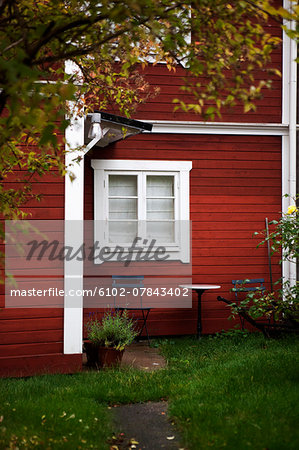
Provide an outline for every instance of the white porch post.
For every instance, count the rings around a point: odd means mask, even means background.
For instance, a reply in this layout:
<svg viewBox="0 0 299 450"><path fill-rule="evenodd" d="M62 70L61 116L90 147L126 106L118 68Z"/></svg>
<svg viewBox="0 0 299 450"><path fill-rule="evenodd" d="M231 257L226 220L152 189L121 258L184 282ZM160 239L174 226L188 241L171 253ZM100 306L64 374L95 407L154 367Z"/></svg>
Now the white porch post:
<svg viewBox="0 0 299 450"><path fill-rule="evenodd" d="M66 166L73 165L69 168L76 178L72 182L67 174L65 178L65 220L64 245L79 248L83 241L83 225L84 211L83 207L84 193L84 152L77 147L84 145L84 117L78 118L71 118L71 124L66 130L66 153L65 160ZM64 354L71 354L82 353L83 319L83 261L75 261L65 261L64 270ZM77 68L71 62L67 62L65 69L67 73L72 73ZM80 162L73 162L79 156L83 157Z"/></svg>

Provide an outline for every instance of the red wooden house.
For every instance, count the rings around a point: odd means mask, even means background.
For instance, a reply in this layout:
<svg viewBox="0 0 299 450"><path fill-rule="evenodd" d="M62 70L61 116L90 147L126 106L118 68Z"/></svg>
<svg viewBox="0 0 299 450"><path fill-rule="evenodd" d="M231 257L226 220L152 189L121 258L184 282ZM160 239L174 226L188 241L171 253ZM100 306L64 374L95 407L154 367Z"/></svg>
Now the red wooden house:
<svg viewBox="0 0 299 450"><path fill-rule="evenodd" d="M80 163L73 166L76 177L74 182L49 175L36 183L36 189L44 193L44 201L28 206L32 219L52 221L105 221L109 220L107 205L118 199L118 209L112 211L117 214L122 199L125 210L137 215L141 221L151 213L157 222L160 217L153 200L167 213L164 233L167 234L167 217L192 222L191 242L187 241L192 259L192 282L222 285L219 291L205 291L202 304L203 334L213 333L233 326L227 319L229 313L224 305L216 301L217 294L231 299L232 279L264 278L269 287L269 273L266 247L255 248L259 239L253 237L253 233L264 228L266 216L271 220L287 209L289 200L281 195L288 193L293 196L296 191L296 80L295 45L284 35L282 46L275 51L273 59L283 75L282 79L274 77L272 90L265 90L263 99L259 101L257 111L243 115L241 106L224 112L220 122L203 122L200 117L187 113L173 111L172 99L184 95L181 90L183 69L170 74L163 64L147 67L145 77L151 84L160 86L160 94L140 108L134 118L137 122L124 123L133 136L111 142L108 130L85 154ZM75 307L69 307L67 297L57 308L6 308L2 291L0 317L0 376L21 376L49 372L74 372L82 367L83 318L92 308L84 309L83 296L78 298ZM155 308L149 314L148 327L151 336L196 334L197 302L194 294L192 308ZM57 265L55 274L59 286L82 288L86 268L83 262L78 262L74 276L66 263ZM66 130L66 136L71 148L92 142L87 136L91 116L79 120ZM282 272L286 278L295 279L293 266L285 262ZM66 225L64 231L65 245L72 243L72 226ZM121 225L112 229L116 236L126 232L125 216ZM104 265L96 265L92 270L92 277L101 277ZM107 128L115 122L115 117L103 114L102 119ZM273 275L276 280L281 276L281 268L276 261L273 265ZM158 194L148 198L146 192L150 182ZM280 26L272 25L273 33L281 34ZM75 155L67 154L67 164ZM114 193L110 196L110 186Z"/></svg>

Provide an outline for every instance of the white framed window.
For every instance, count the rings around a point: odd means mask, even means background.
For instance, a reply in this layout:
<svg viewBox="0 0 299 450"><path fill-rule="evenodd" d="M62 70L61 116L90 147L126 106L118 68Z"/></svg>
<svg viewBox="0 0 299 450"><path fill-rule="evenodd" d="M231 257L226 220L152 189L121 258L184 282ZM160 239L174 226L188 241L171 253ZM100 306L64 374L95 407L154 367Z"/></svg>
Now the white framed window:
<svg viewBox="0 0 299 450"><path fill-rule="evenodd" d="M171 259L181 260L183 262L189 262L190 258L189 225L189 173L192 167L192 161L166 161L92 160L91 164L94 171L94 198L95 218L97 225L95 229L95 238L102 247L106 246L112 249L118 245L129 249L135 238L139 237L139 243L144 246L154 245L154 249L162 245L169 254Z"/></svg>

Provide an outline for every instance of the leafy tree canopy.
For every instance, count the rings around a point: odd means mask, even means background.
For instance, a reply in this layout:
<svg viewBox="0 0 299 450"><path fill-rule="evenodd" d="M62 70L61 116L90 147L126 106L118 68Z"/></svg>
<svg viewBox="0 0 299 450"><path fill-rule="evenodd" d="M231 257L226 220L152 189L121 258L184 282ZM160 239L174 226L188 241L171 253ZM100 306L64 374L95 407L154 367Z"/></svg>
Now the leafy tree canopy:
<svg viewBox="0 0 299 450"><path fill-rule="evenodd" d="M294 13L289 13L265 0L256 1L242 0L187 0L183 2L172 0L83 0L0 0L0 163L2 182L13 172L15 181L20 170L24 184L21 189L9 189L0 184L0 213L7 218L23 217L20 207L31 195L30 182L33 176L41 175L54 168L64 175L63 152L64 145L62 135L68 124L66 117L68 101L76 101L84 95L84 101L79 104L78 112L92 110L94 98L102 110L113 102L122 114L130 115L138 103L145 101L151 93L149 87L137 70L138 64L147 65L149 56L157 63L163 60L171 71L181 65L188 70L185 89L193 94L194 100L191 104L178 103L176 107L197 112L207 116L214 116L225 106L241 101L246 111L254 108L254 100L260 96L262 87L269 85L268 72L277 69L271 67L270 60L271 52L280 42L279 38L270 35L265 26L270 15L280 22L282 17L297 19L298 7L294 1ZM67 60L75 62L80 70L77 75L66 75L64 65ZM255 69L264 69L264 80L255 80ZM295 31L291 37L297 37Z"/></svg>

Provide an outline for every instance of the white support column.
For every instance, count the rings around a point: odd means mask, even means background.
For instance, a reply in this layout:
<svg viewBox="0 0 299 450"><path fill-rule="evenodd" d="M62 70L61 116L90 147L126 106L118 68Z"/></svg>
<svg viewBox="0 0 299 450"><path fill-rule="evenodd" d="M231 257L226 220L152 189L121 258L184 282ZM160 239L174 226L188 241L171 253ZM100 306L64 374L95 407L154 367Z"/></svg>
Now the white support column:
<svg viewBox="0 0 299 450"><path fill-rule="evenodd" d="M296 41L289 38L285 32L283 32L283 75L282 86L283 90L282 95L282 122L288 124L288 135L282 138L282 195L288 194L291 197L283 197L282 204L282 212L286 213L288 206L294 204L294 199L296 195L296 147L297 143L296 134L297 110L297 65L296 61L297 53L297 46ZM284 281L289 280L292 286L296 281L296 262L284 261L282 267ZM284 0L284 8L291 9L291 4L290 0ZM294 28L295 24L286 22L284 24L290 28Z"/></svg>
<svg viewBox="0 0 299 450"><path fill-rule="evenodd" d="M282 136L282 196L283 194L282 201L282 211L284 214L287 210L289 205L289 198L284 196L289 190L289 170L290 166L289 161L289 135L285 136ZM290 266L289 261L283 261L282 266L282 274L284 281L290 280Z"/></svg>
<svg viewBox="0 0 299 450"><path fill-rule="evenodd" d="M65 241L64 245L79 248L83 241L83 215L84 211L83 207L84 193L84 152L80 147L84 145L84 117L71 117L71 124L66 130L66 152L65 161L66 165L75 177L72 182L70 178L67 174L65 180L65 230L64 237ZM65 293L64 302L64 354L71 354L82 353L83 321L83 261L65 261L64 272L64 289ZM67 62L65 69L67 73L73 73L77 68L73 63ZM83 158L78 162L73 160L79 157Z"/></svg>
<svg viewBox="0 0 299 450"><path fill-rule="evenodd" d="M289 165L290 169L289 172L289 183L290 205L295 204L296 192L296 170L297 136L296 130L297 114L297 64L296 60L297 56L297 43L293 38L290 43L290 111L289 134L290 144L289 142L290 150ZM290 261L290 274L289 272L290 285L293 286L296 284L296 260L292 260L294 261ZM291 27L294 31L296 25L295 22L291 22Z"/></svg>

